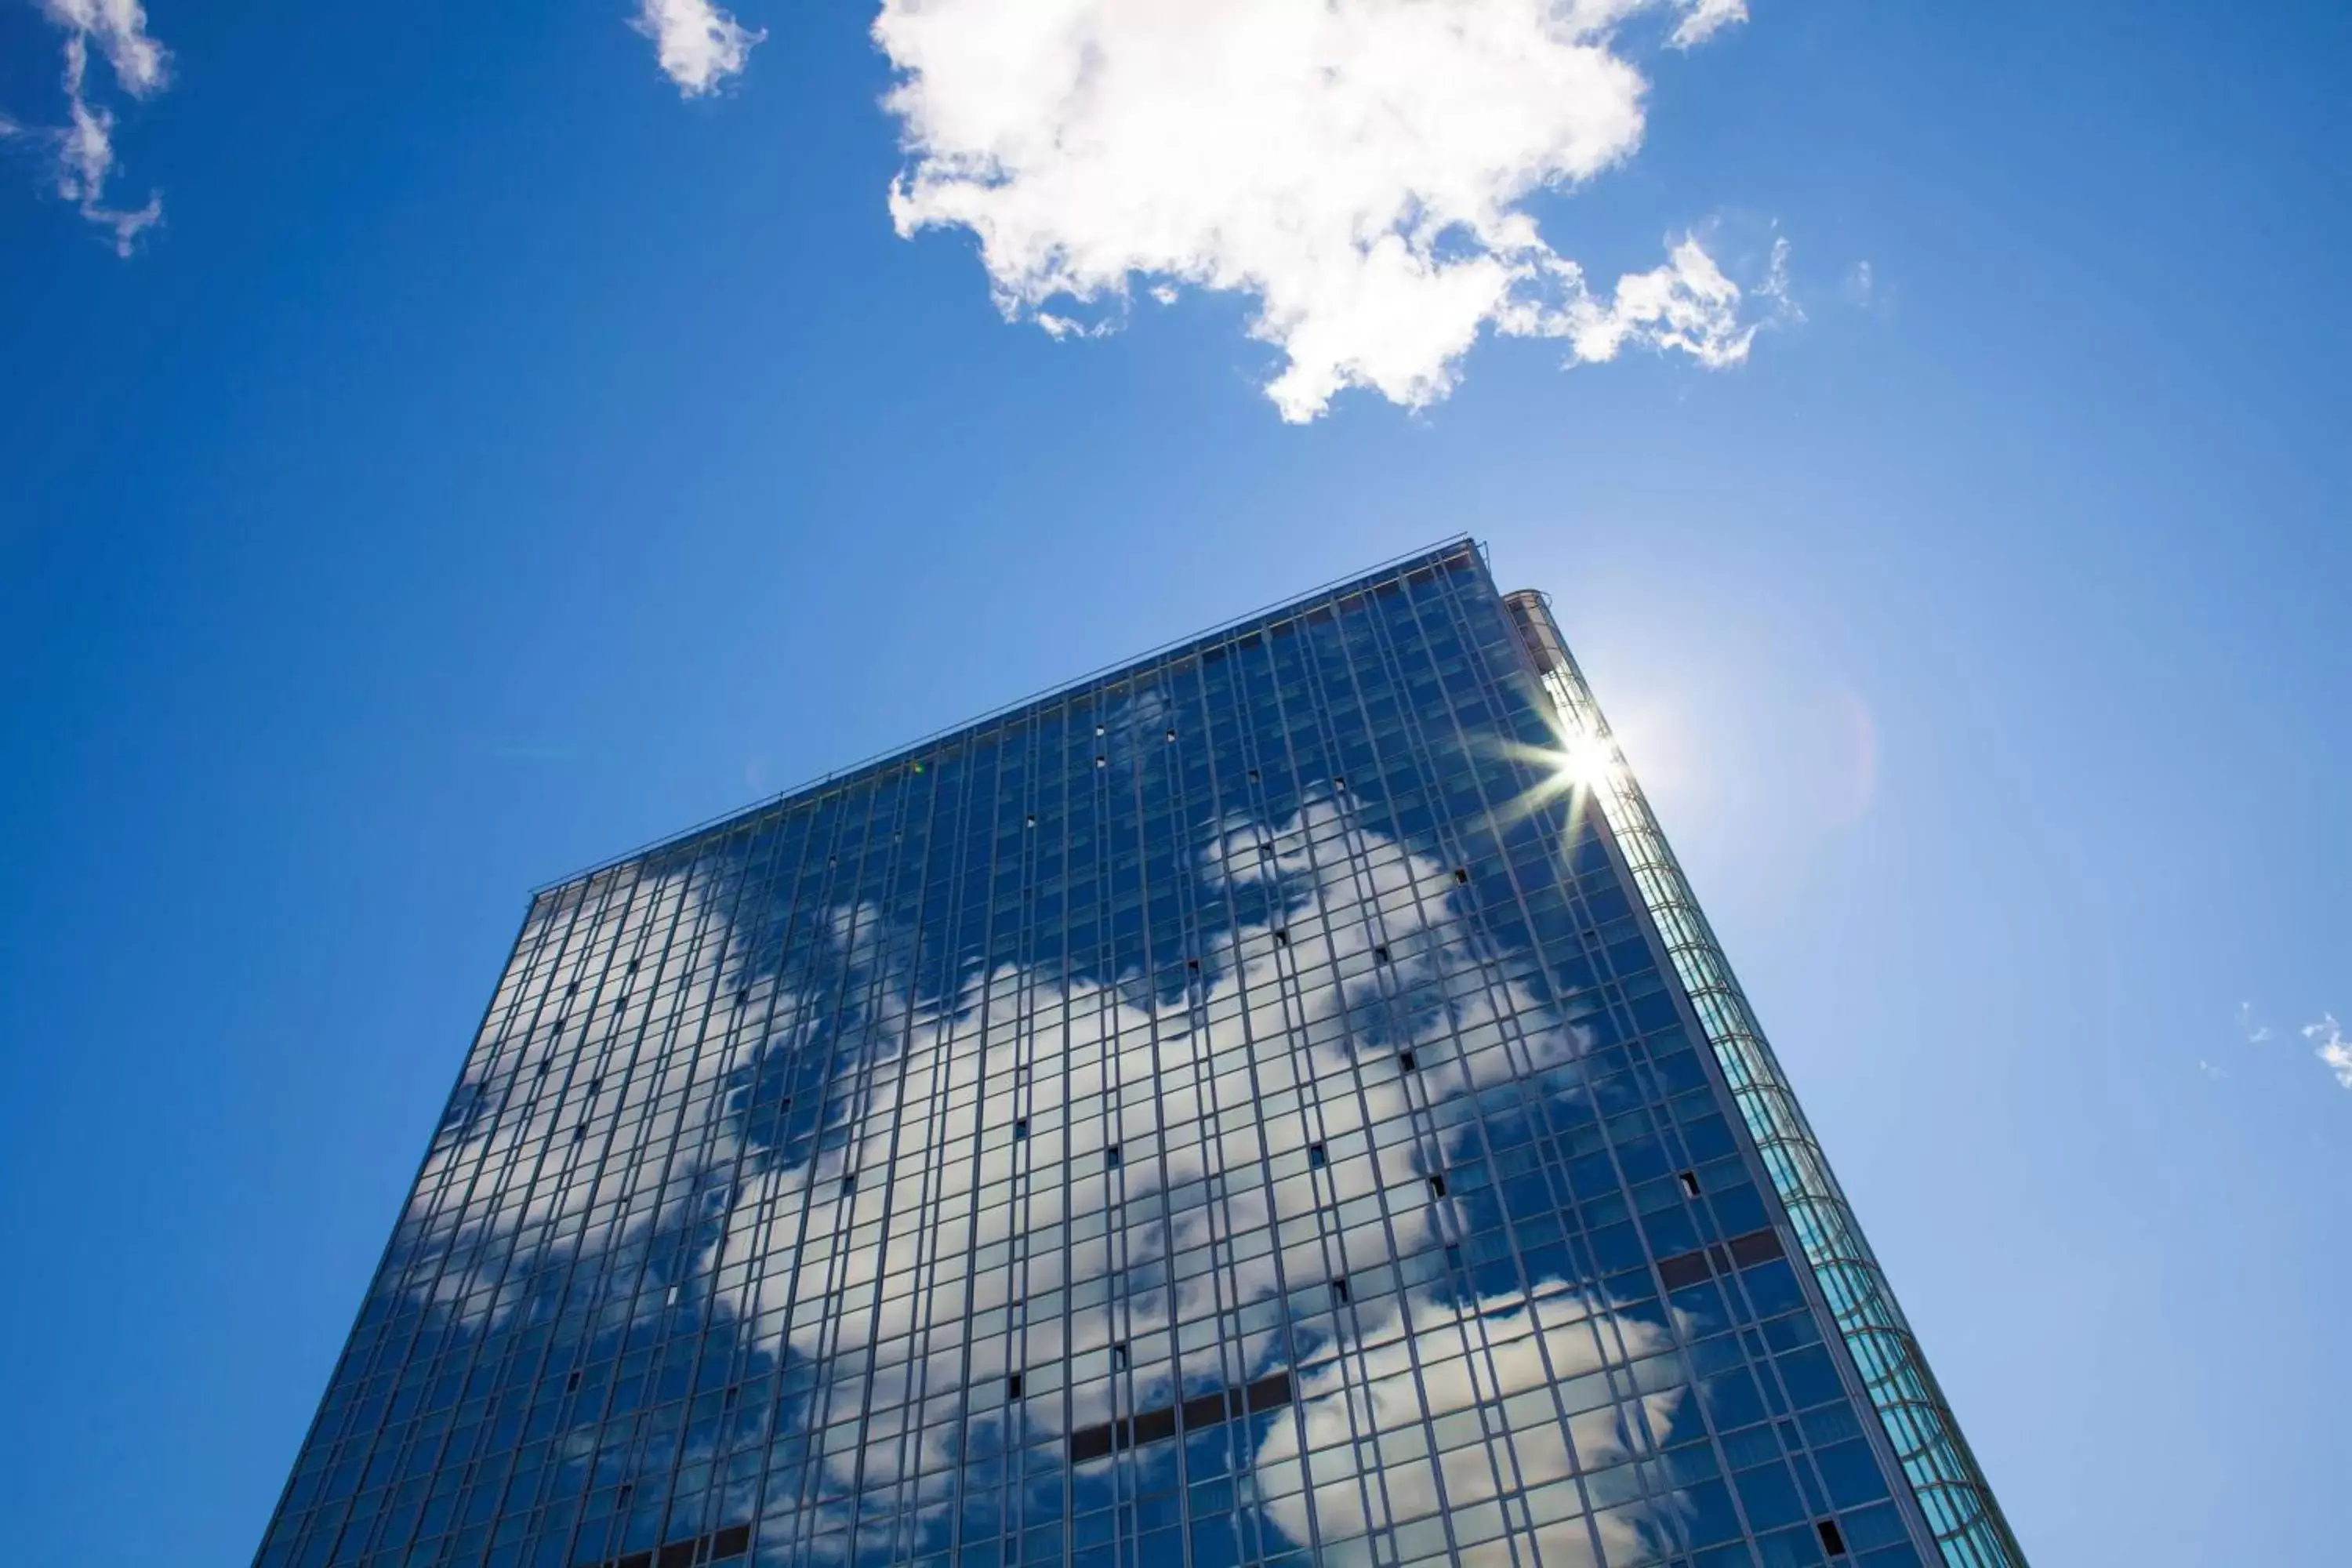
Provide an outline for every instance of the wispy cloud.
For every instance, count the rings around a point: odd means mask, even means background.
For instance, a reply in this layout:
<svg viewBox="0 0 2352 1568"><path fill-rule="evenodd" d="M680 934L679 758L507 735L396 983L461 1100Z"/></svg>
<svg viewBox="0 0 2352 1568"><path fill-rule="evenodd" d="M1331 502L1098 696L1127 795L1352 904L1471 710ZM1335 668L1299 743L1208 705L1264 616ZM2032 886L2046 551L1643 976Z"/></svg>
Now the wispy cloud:
<svg viewBox="0 0 2352 1568"><path fill-rule="evenodd" d="M1857 306L1866 308L1873 303L1876 286L1875 273L1872 263L1866 258L1856 261L1849 270L1844 282L1844 293L1849 301Z"/></svg>
<svg viewBox="0 0 2352 1568"><path fill-rule="evenodd" d="M764 39L764 33L745 28L729 13L707 0L640 0L640 11L631 25L656 43L659 67L688 98L709 94L744 70L751 49Z"/></svg>
<svg viewBox="0 0 2352 1568"><path fill-rule="evenodd" d="M2352 1038L2347 1038L2341 1024L2334 1013L2326 1013L2316 1021L2300 1027L2297 1032L2311 1047L2316 1058L2332 1073L2339 1086L2352 1091ZM2248 1045L2264 1045L2277 1037L2273 1029L2260 1019L2252 1003L2242 1003L2238 1012L2238 1027Z"/></svg>
<svg viewBox="0 0 2352 1568"><path fill-rule="evenodd" d="M83 217L110 231L118 255L129 256L139 235L161 221L163 208L159 193L136 208L110 205L106 189L116 169L114 111L96 98L90 79L92 50L103 58L118 89L134 99L148 97L168 84L169 54L147 29L147 16L136 0L40 0L44 16L64 33L62 51L66 123L57 126L29 125L0 116L0 138L35 141L47 150L58 195L76 205Z"/></svg>
<svg viewBox="0 0 2352 1568"><path fill-rule="evenodd" d="M1677 47L1686 48L1706 40L1726 26L1748 19L1747 0L1691 0L1670 41Z"/></svg>
<svg viewBox="0 0 2352 1568"><path fill-rule="evenodd" d="M2346 1038L2342 1026L2333 1014L2325 1014L2320 1020L2303 1027L2302 1034L2313 1045L2315 1056L2331 1070L2340 1087L2352 1091L2352 1042Z"/></svg>
<svg viewBox="0 0 2352 1568"><path fill-rule="evenodd" d="M1611 359L1624 346L1682 352L1718 368L1746 357L1754 336L1740 289L1695 237L1672 239L1665 264L1598 289L1543 237L1527 204L1543 193L1570 191L1632 157L1643 137L1646 79L1622 42L1644 14L1672 20L1671 44L1691 47L1746 15L1743 0L1196 0L1181 7L1079 0L885 0L873 35L901 76L887 103L900 117L912 164L891 191L899 232L961 226L975 235L1001 310L1065 336L1116 321L1139 284L1161 300L1177 286L1247 295L1259 306L1248 331L1284 355L1267 393L1286 420L1312 420L1342 388L1365 387L1407 407L1430 405L1453 390L1463 357L1483 331L1565 341L1573 362Z"/></svg>

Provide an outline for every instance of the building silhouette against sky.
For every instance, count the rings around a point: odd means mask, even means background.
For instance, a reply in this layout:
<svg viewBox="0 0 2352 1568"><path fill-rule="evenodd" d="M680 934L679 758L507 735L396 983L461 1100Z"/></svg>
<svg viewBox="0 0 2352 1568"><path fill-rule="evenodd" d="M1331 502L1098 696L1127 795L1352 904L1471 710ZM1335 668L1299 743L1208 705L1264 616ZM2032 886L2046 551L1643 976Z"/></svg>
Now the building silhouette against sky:
<svg viewBox="0 0 2352 1568"><path fill-rule="evenodd" d="M259 1553L261 1568L688 1568L697 1563L917 1563L928 1568L1237 1568L1237 1564L2000 1568L2023 1561L1539 595L1498 593L1475 546L1460 540L1035 700L538 894Z"/></svg>

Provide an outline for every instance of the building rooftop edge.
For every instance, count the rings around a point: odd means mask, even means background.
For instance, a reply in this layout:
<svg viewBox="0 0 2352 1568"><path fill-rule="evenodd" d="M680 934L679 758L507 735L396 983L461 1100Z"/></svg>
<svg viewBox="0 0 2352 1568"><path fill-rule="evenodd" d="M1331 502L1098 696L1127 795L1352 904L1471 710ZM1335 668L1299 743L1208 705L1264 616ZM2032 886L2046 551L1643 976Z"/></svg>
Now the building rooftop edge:
<svg viewBox="0 0 2352 1568"><path fill-rule="evenodd" d="M1010 719L1028 710L1045 706L1083 688L1103 684L1127 673L1161 661L1188 648L1237 634L1256 624L1273 622L1295 607L1384 580L1456 552L1466 542L1486 567L1485 548L1466 530L1366 568L1291 595L1227 620L1018 698L906 742L848 763L534 887L529 895L533 901L625 865L701 837L738 821L774 808L798 797L839 785L901 763L957 735Z"/></svg>

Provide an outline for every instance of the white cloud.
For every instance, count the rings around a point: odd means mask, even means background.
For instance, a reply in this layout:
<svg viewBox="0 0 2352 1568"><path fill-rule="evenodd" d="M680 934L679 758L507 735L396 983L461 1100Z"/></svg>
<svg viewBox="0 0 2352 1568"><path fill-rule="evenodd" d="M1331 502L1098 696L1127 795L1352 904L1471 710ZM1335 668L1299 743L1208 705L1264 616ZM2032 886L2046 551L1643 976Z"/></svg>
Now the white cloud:
<svg viewBox="0 0 2352 1568"><path fill-rule="evenodd" d="M1683 0L1685 15L1672 36L1672 43L1677 47L1686 48L1706 40L1724 27L1746 20L1748 16L1746 0Z"/></svg>
<svg viewBox="0 0 2352 1568"><path fill-rule="evenodd" d="M2241 1033L2248 1044L2263 1044L2273 1038L2273 1032L2267 1025L2262 1022L2250 1002L2242 1002L2238 1014L2238 1023Z"/></svg>
<svg viewBox="0 0 2352 1568"><path fill-rule="evenodd" d="M41 0L44 16L65 34L62 48L68 121L62 127L31 127L0 117L0 136L34 138L49 147L58 193L76 205L84 217L111 231L118 254L128 256L139 234L161 221L162 205L158 194L135 209L108 205L105 190L116 166L113 110L93 100L89 79L92 45L104 57L119 89L137 99L160 90L168 81L168 53L147 30L147 17L138 0Z"/></svg>
<svg viewBox="0 0 2352 1568"><path fill-rule="evenodd" d="M1753 331L1740 319L1741 290L1693 238L1675 243L1665 266L1621 279L1605 301L1540 232L1526 204L1544 192L1570 190L1633 155L1644 132L1644 76L1618 47L1620 28L1643 11L1679 16L1673 41L1691 45L1745 13L1738 0L885 0L873 36L902 75L887 103L901 119L912 163L890 194L899 232L961 226L975 234L1001 309L1061 333L1089 303L1115 317L1135 283L1244 293L1259 305L1249 331L1286 356L1267 392L1286 419L1313 419L1343 387L1364 386L1409 407L1443 398L1480 331L1564 339L1577 359L1607 359L1624 345L1682 351L1714 367L1744 358Z"/></svg>
<svg viewBox="0 0 2352 1568"><path fill-rule="evenodd" d="M2331 1014L2326 1014L2319 1021L2305 1026L2301 1032L2313 1044L2315 1055L2332 1072L2341 1087L2352 1090L2352 1041L2347 1041L2337 1019Z"/></svg>
<svg viewBox="0 0 2352 1568"><path fill-rule="evenodd" d="M764 39L765 33L746 29L730 14L707 0L640 0L640 14L632 25L656 44L659 67L688 97L707 95L745 68L751 49Z"/></svg>
<svg viewBox="0 0 2352 1568"><path fill-rule="evenodd" d="M1849 300L1858 306L1866 308L1873 302L1875 287L1874 268L1868 259L1856 260L1849 271L1845 283L1845 292Z"/></svg>
<svg viewBox="0 0 2352 1568"><path fill-rule="evenodd" d="M1727 278L1696 238L1685 237L1673 247L1668 263L1646 273L1626 275L1619 280L1612 300L1605 307L1591 296L1580 297L1567 308L1567 332L1572 351L1581 359L1599 362L1612 359L1625 342L1654 349L1680 348L1708 366L1722 367L1746 358L1756 330L1754 323L1742 324L1739 318L1740 289Z"/></svg>
<svg viewBox="0 0 2352 1568"><path fill-rule="evenodd" d="M165 85L168 54L147 31L147 18L137 0L44 0L43 9L52 21L78 39L97 41L121 86L135 96L143 96Z"/></svg>

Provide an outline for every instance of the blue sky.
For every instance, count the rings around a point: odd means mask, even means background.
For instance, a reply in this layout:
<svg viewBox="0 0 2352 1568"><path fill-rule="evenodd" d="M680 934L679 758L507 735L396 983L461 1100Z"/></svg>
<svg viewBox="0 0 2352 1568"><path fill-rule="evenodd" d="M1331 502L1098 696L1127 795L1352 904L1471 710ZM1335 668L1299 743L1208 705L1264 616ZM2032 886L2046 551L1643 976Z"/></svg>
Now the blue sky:
<svg viewBox="0 0 2352 1568"><path fill-rule="evenodd" d="M2352 1008L2347 322L2323 275L2347 242L2349 15L2324 5L1949 7L1772 0L1676 48L1707 6L1650 6L1528 84L1523 3L1462 4L1496 47L1428 60L1470 73L1413 110L1454 124L1462 102L1562 115L1531 132L1580 186L1526 191L1437 138L1377 144L1366 163L1450 226L1403 242L1466 287L1507 273L1492 310L1412 292L1322 316L1370 273L1294 268L1263 202L1307 191L1344 230L1355 166L1287 188L1276 177L1332 104L1219 103L1122 33L1092 121L983 69L990 0L877 48L874 5L753 5L671 38L628 6L152 8L52 0L0 10L0 678L8 765L0 772L0 1471L18 1549L53 1563L240 1563L254 1547L532 886L838 764L1458 530L1485 539L1505 581L1547 588L1786 1061L2029 1552L2041 1563L2338 1562L2352 1510L2342 1479L2352 1093L2316 1053ZM1077 129L1125 160L979 189L941 161L977 123L1034 139ZM79 37L84 111L111 114L99 192L62 73ZM1042 296L1160 257L1125 303ZM964 221L995 226L1011 323ZM1254 340L1264 295L1314 329ZM1647 84L1631 142L1620 67ZM1239 125L1265 158L1216 157ZM1038 311L1111 331L1041 331Z"/></svg>

